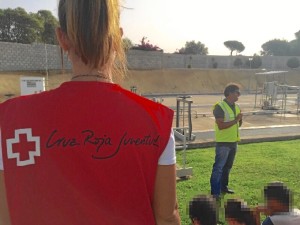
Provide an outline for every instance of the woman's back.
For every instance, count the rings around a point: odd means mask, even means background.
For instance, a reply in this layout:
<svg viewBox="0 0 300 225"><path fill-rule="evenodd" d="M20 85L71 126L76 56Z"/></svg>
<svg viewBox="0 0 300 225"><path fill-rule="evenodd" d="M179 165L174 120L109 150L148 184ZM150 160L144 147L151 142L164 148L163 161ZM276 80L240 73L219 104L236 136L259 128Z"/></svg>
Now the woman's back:
<svg viewBox="0 0 300 225"><path fill-rule="evenodd" d="M159 158L169 139L172 114L171 110L124 90L117 85L97 82L67 82L56 90L7 102L1 111L1 118L2 140L6 140L4 151L4 160L8 199L14 224L74 224L93 224L97 221L102 221L102 224L155 224L152 209L152 204L156 171ZM16 119L8 121L8 117Z"/></svg>

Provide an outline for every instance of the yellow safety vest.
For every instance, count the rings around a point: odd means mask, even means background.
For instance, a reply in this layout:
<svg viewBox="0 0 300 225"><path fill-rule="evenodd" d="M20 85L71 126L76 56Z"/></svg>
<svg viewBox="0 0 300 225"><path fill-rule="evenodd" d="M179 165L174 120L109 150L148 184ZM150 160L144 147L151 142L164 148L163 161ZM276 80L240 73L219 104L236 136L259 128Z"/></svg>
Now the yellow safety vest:
<svg viewBox="0 0 300 225"><path fill-rule="evenodd" d="M215 123L215 134L216 142L235 142L240 141L239 128L239 122L236 123L236 124L228 128L220 130L218 127L217 123ZM233 121L236 117L233 111L229 105L224 101L220 101L222 102L218 102L214 107L215 109L216 105L219 105L221 107L224 112L224 122L226 122ZM240 112L240 109L238 105L236 103L235 106L235 111L237 116Z"/></svg>

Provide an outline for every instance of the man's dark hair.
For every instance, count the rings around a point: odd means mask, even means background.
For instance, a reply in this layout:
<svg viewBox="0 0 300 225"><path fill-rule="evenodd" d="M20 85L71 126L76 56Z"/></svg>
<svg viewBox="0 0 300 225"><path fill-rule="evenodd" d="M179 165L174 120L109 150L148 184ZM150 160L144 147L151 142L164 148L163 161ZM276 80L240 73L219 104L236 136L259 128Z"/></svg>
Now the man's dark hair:
<svg viewBox="0 0 300 225"><path fill-rule="evenodd" d="M201 225L216 225L217 223L217 212L216 201L213 197L205 195L198 195L193 198L189 203L189 216L191 220L195 220L199 221Z"/></svg>
<svg viewBox="0 0 300 225"><path fill-rule="evenodd" d="M225 215L226 219L233 219L240 223L242 223L246 225L255 225L256 223L255 217L253 213L250 209L242 200L234 199L228 199L225 205Z"/></svg>
<svg viewBox="0 0 300 225"><path fill-rule="evenodd" d="M264 196L266 200L270 200L272 199L277 201L285 206L290 207L290 206L292 199L292 194L291 192L285 184L281 182L270 182L264 189Z"/></svg>
<svg viewBox="0 0 300 225"><path fill-rule="evenodd" d="M224 95L225 97L229 96L229 94L239 90L240 88L241 87L237 84L235 83L231 83L227 85L224 90Z"/></svg>

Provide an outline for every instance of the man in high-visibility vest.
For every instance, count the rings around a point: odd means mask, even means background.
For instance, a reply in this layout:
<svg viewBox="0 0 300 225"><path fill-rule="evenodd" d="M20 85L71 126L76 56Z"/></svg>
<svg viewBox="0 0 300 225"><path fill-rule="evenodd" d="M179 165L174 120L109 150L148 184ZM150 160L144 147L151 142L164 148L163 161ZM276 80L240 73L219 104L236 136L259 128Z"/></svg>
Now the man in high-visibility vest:
<svg viewBox="0 0 300 225"><path fill-rule="evenodd" d="M215 117L215 138L216 140L215 159L210 180L211 188L211 194L219 199L221 193L227 193L232 194L235 192L228 188L229 174L233 164L237 149L237 143L240 139L239 128L242 124L242 116L241 111L239 107L235 102L237 102L240 95L240 88L238 84L230 83L232 84L227 85L224 91L225 99L215 104L213 109L213 113Z"/></svg>

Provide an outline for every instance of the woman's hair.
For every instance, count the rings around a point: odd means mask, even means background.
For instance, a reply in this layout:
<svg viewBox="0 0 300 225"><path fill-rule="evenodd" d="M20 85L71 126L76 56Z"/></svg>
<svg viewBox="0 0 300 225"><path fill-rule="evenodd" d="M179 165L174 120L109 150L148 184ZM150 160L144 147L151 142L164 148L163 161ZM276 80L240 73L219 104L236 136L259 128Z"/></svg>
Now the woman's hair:
<svg viewBox="0 0 300 225"><path fill-rule="evenodd" d="M256 223L254 215L250 208L242 201L237 199L228 199L225 205L225 215L226 219L233 219L242 224L249 225L255 225Z"/></svg>
<svg viewBox="0 0 300 225"><path fill-rule="evenodd" d="M205 195L196 195L189 203L189 208L188 206L189 211L188 213L191 220L195 220L199 221L201 225L216 225L217 223L217 208L215 199L213 197Z"/></svg>
<svg viewBox="0 0 300 225"><path fill-rule="evenodd" d="M119 71L122 75L125 70L125 55L122 43L122 36L119 24L120 14L120 9L119 0L59 0L58 15L61 29L67 36L70 43L74 48L76 54L80 57L83 62L93 68L101 68L107 64L111 60L115 57L114 67L113 65L114 72Z"/></svg>

